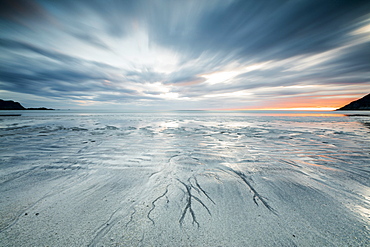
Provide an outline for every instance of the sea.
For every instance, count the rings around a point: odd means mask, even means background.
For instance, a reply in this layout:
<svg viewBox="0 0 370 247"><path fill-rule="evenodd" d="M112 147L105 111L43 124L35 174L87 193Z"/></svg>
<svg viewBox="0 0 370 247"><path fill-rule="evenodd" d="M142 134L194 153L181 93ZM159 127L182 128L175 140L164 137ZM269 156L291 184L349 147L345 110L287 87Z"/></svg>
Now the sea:
<svg viewBox="0 0 370 247"><path fill-rule="evenodd" d="M183 111L121 112L75 110L56 110L52 111L0 111L0 246L243 246L366 246L369 240L370 202L370 111L364 111Z"/></svg>

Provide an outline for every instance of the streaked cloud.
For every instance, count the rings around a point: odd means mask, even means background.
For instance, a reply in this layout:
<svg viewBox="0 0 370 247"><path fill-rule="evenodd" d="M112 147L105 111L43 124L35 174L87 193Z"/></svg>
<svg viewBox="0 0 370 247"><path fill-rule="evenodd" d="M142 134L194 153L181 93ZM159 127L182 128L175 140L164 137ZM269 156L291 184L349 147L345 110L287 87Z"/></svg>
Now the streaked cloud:
<svg viewBox="0 0 370 247"><path fill-rule="evenodd" d="M267 108L277 106L316 104L323 107L340 106L345 101L360 97L370 91L370 3L366 1L323 1L313 0L291 1L281 0L267 1L169 1L102 1L94 0L84 1L11 0L3 2L0 17L0 55L2 62L0 66L0 98L17 100L32 108L43 101L55 108L86 106L108 108L113 104L124 109L180 109Z"/></svg>

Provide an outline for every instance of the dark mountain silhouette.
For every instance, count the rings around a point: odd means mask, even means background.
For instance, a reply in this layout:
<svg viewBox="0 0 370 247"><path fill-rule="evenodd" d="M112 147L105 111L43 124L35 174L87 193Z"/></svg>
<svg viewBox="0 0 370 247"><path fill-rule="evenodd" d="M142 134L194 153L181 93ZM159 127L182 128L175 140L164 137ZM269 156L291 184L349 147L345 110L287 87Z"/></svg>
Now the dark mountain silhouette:
<svg viewBox="0 0 370 247"><path fill-rule="evenodd" d="M370 110L370 94L369 94L365 96L364 97L357 100L353 101L350 103L336 110Z"/></svg>
<svg viewBox="0 0 370 247"><path fill-rule="evenodd" d="M22 106L19 102L15 102L11 100L6 101L1 99L0 100L0 110L53 110L55 109L44 108L46 107L36 108L26 108Z"/></svg>
<svg viewBox="0 0 370 247"><path fill-rule="evenodd" d="M9 101L5 101L0 99L0 110L25 110L25 109L19 102L15 102L10 100Z"/></svg>

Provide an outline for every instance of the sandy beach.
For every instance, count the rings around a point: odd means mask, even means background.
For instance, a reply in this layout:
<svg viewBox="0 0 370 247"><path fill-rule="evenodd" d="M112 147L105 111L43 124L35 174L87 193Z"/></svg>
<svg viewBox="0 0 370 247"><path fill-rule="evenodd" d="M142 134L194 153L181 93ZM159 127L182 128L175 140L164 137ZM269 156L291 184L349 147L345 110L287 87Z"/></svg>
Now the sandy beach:
<svg viewBox="0 0 370 247"><path fill-rule="evenodd" d="M0 185L0 246L368 246L370 239L370 180L370 130L366 124L367 117L350 117L343 116L321 117L257 116L210 114L170 114L54 115L50 116L46 113L41 116L9 116L1 119L0 140L1 150Z"/></svg>

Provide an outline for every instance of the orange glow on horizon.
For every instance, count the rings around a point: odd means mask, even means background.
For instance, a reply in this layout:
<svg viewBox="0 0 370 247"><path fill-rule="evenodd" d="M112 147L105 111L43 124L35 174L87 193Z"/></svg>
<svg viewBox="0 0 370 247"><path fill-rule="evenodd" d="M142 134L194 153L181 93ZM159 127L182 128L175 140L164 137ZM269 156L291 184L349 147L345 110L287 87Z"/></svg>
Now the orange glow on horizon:
<svg viewBox="0 0 370 247"><path fill-rule="evenodd" d="M271 110L288 111L333 111L337 109L338 108L330 107L300 107L294 108L295 107L291 108L269 108L253 109L256 110Z"/></svg>
<svg viewBox="0 0 370 247"><path fill-rule="evenodd" d="M223 109L226 110L277 110L316 111L332 111L337 109L353 101L363 97L363 95L355 94L349 95L331 95L309 96L299 96L287 98L279 98L275 100L270 100L266 102L262 105L254 107L239 108L229 109Z"/></svg>

